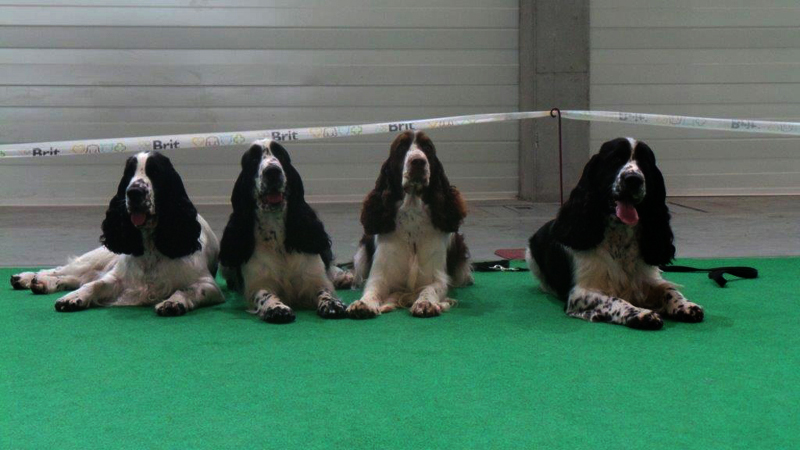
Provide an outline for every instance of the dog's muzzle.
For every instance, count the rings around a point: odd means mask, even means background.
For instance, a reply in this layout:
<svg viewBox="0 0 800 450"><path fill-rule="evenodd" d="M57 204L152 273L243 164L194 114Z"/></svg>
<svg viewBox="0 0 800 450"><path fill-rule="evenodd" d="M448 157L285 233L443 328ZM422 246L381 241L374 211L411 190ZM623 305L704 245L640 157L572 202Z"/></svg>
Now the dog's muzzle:
<svg viewBox="0 0 800 450"><path fill-rule="evenodd" d="M636 204L640 203L645 198L645 181L643 175L636 172L622 173L617 182L618 186L615 193L618 199L629 201Z"/></svg>
<svg viewBox="0 0 800 450"><path fill-rule="evenodd" d="M278 165L268 165L261 175L261 190L259 194L259 200L263 207L267 207L271 209L276 209L281 207L284 201L285 181L285 176L283 171Z"/></svg>
<svg viewBox="0 0 800 450"><path fill-rule="evenodd" d="M645 194L645 181L643 175L638 172L631 171L620 174L614 185L613 191L615 215L621 222L629 226L635 226L639 221L639 215L636 206L643 201Z"/></svg>
<svg viewBox="0 0 800 450"><path fill-rule="evenodd" d="M148 195L149 191L145 183L135 182L126 190L126 204L127 210L130 216L131 223L138 228L145 227L149 222L153 222L153 216L151 213L152 208L151 201Z"/></svg>
<svg viewBox="0 0 800 450"><path fill-rule="evenodd" d="M424 158L418 157L420 158L414 158L409 160L407 170L406 179L404 184L408 187L422 188L428 185L429 181L428 163Z"/></svg>

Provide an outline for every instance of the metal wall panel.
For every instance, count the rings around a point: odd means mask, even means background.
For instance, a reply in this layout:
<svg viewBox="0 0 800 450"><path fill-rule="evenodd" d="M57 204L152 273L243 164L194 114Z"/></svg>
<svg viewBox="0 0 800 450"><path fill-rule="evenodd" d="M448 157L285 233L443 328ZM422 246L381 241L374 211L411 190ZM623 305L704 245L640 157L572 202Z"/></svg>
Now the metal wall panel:
<svg viewBox="0 0 800 450"><path fill-rule="evenodd" d="M793 0L769 0L754 2L747 0L591 0L591 106L596 109L732 118L800 121L800 4ZM663 169L670 195L800 194L800 139L760 135L593 123L591 127L592 150L596 150L603 141L618 136L634 136L651 144Z"/></svg>
<svg viewBox="0 0 800 450"><path fill-rule="evenodd" d="M200 132L212 132L401 120L439 116L516 110L518 106L518 2L514 0L410 0L399 3L388 0L163 0L63 0L0 1L0 143ZM113 193L126 155L64 157L47 161L16 160L0 162L0 179L4 189L0 205L104 204ZM496 124L431 131L452 181L471 199L515 197L518 189L518 124ZM307 184L307 193L312 201L360 201L373 184L393 136L383 135L322 142L286 144ZM189 151L168 151L197 203L227 203L244 147L219 147Z"/></svg>

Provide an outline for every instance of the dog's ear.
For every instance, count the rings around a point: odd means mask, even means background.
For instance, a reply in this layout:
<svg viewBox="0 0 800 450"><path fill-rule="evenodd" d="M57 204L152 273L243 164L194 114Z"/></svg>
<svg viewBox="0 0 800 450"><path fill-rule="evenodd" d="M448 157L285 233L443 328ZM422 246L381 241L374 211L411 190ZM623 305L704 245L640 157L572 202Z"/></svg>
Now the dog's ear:
<svg viewBox="0 0 800 450"><path fill-rule="evenodd" d="M600 165L600 154L595 154L585 166L581 177L577 185L570 194L569 198L560 209L552 229L555 239L562 244L576 250L585 250L593 248L601 242L604 236L605 224L605 216L608 210L608 193L598 184Z"/></svg>
<svg viewBox="0 0 800 450"><path fill-rule="evenodd" d="M154 240L156 247L161 253L170 258L178 258L187 256L201 249L200 237L201 233L201 226L197 219L197 210L189 198L181 178L167 157L158 153L153 153L147 158L146 167L146 172L153 185L155 208L158 222L154 232Z"/></svg>
<svg viewBox="0 0 800 450"><path fill-rule="evenodd" d="M663 176L656 164L655 156L651 149L644 142L638 142L636 149L636 160L645 177L645 199L636 207L640 217L639 224L640 228L639 247L643 259L647 264L655 266L670 264L675 256L674 236L670 224L671 217L666 201L666 189Z"/></svg>
<svg viewBox="0 0 800 450"><path fill-rule="evenodd" d="M304 201L304 188L301 177L292 164L288 151L281 145L275 141L271 141L269 149L271 154L278 159L286 177L286 192L288 195L287 202L290 203L293 201Z"/></svg>
<svg viewBox="0 0 800 450"><path fill-rule="evenodd" d="M414 140L414 134L410 132L404 132L397 136L391 146L389 156L382 166L374 189L368 194L363 203L361 215L361 220L365 234L370 235L389 233L395 230L396 224L397 202L403 199L402 178L402 167L406 152Z"/></svg>
<svg viewBox="0 0 800 450"><path fill-rule="evenodd" d="M136 256L142 255L144 250L141 232L132 224L126 205L126 191L135 172L137 164L137 158L132 156L127 160L124 172L117 189L117 193L110 201L102 227L102 234L99 241L110 251L117 254L128 254Z"/></svg>
<svg viewBox="0 0 800 450"><path fill-rule="evenodd" d="M329 236L326 232L322 223L314 211L304 200L298 201L288 200L285 220L285 239L284 244L287 251L307 253L320 255L327 268L332 260L332 244Z"/></svg>
<svg viewBox="0 0 800 450"><path fill-rule="evenodd" d="M430 177L428 185L423 193L423 200L429 207L432 222L434 227L444 232L457 232L466 215L466 204L458 190L450 184L432 142L425 133L419 132L416 136L416 144L426 155L430 169Z"/></svg>
<svg viewBox="0 0 800 450"><path fill-rule="evenodd" d="M273 141L270 145L270 152L279 160L286 178L286 191L285 237L284 244L286 251L319 254L325 263L327 268L332 259L331 241L316 213L306 202L304 198L304 188L302 180L296 168L292 165L290 156L284 147Z"/></svg>
<svg viewBox="0 0 800 450"><path fill-rule="evenodd" d="M241 160L241 171L235 183L231 198L233 210L225 229L220 244L220 252L219 256L221 264L228 267L238 267L250 259L254 250L255 242L255 217L256 211L255 188L255 180L262 157L263 147L255 143L243 156Z"/></svg>

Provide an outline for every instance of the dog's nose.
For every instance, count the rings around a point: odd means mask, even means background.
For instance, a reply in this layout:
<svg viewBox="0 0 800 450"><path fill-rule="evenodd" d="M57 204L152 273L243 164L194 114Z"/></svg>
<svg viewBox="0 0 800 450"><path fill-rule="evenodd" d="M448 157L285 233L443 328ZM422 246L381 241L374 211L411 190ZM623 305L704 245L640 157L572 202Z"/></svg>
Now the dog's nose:
<svg viewBox="0 0 800 450"><path fill-rule="evenodd" d="M623 174L622 181L621 179L624 189L630 191L639 191L644 183L644 179L641 175L634 173Z"/></svg>
<svg viewBox="0 0 800 450"><path fill-rule="evenodd" d="M417 159L412 159L410 162L411 168L415 170L420 170L424 169L426 165L426 161L424 159L420 158L415 158Z"/></svg>
<svg viewBox="0 0 800 450"><path fill-rule="evenodd" d="M145 199L146 195L146 191L143 187L137 186L133 186L128 189L126 193L129 203L136 205L141 204Z"/></svg>
<svg viewBox="0 0 800 450"><path fill-rule="evenodd" d="M264 171L264 176L268 178L279 177L281 174L281 170L279 167L275 166L268 166Z"/></svg>
<svg viewBox="0 0 800 450"><path fill-rule="evenodd" d="M268 187L274 188L278 188L282 185L284 180L284 176L282 171L280 167L275 165L270 165L264 169L262 174L263 180L265 180Z"/></svg>

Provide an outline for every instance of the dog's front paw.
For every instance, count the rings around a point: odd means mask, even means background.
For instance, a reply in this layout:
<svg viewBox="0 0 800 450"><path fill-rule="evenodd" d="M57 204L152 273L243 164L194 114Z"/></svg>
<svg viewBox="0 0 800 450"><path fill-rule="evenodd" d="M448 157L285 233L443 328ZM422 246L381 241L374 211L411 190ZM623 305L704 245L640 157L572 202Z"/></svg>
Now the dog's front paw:
<svg viewBox="0 0 800 450"><path fill-rule="evenodd" d="M343 271L334 277L333 282L335 289L349 289L353 286L355 277L352 272L348 271Z"/></svg>
<svg viewBox="0 0 800 450"><path fill-rule="evenodd" d="M30 289L30 284L35 275L33 272L25 272L13 275L12 275L10 279L11 286L16 290L25 290Z"/></svg>
<svg viewBox="0 0 800 450"><path fill-rule="evenodd" d="M429 317L435 317L441 315L442 311L442 306L437 302L432 302L428 300L421 300L416 301L412 306L410 310L411 314L416 317L426 318Z"/></svg>
<svg viewBox="0 0 800 450"><path fill-rule="evenodd" d="M324 319L339 319L347 317L347 308L340 300L334 299L327 299L329 300L320 301L317 308L317 314Z"/></svg>
<svg viewBox="0 0 800 450"><path fill-rule="evenodd" d="M642 330L660 330L663 326L663 321L657 313L650 311L646 311L630 317L626 321L625 325L631 328Z"/></svg>
<svg viewBox="0 0 800 450"><path fill-rule="evenodd" d="M380 315L380 311L378 307L371 302L367 302L363 300L358 300L349 305L347 309L347 313L350 318L357 319L368 319L376 317Z"/></svg>
<svg viewBox="0 0 800 450"><path fill-rule="evenodd" d="M186 306L181 302L170 300L165 300L155 306L155 311L159 316L166 317L170 317L181 316L186 314L187 310Z"/></svg>
<svg viewBox="0 0 800 450"><path fill-rule="evenodd" d="M673 313L670 316L673 320L690 323L698 323L704 321L704 312L702 307L693 303L688 302L683 304Z"/></svg>
<svg viewBox="0 0 800 450"><path fill-rule="evenodd" d="M266 308L261 316L264 321L275 324L285 324L295 321L295 314L292 309L285 305L277 305Z"/></svg>
<svg viewBox="0 0 800 450"><path fill-rule="evenodd" d="M55 306L56 311L61 312L71 312L80 311L88 308L90 303L86 300L79 297L78 295L71 294L61 298L56 301Z"/></svg>
<svg viewBox="0 0 800 450"><path fill-rule="evenodd" d="M30 283L30 290L35 294L40 295L49 294L57 291L56 286L57 280L51 277L43 276L35 276Z"/></svg>

